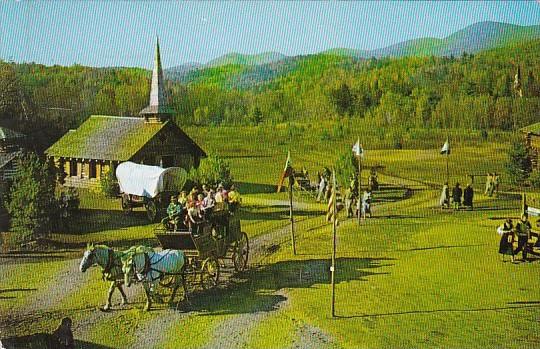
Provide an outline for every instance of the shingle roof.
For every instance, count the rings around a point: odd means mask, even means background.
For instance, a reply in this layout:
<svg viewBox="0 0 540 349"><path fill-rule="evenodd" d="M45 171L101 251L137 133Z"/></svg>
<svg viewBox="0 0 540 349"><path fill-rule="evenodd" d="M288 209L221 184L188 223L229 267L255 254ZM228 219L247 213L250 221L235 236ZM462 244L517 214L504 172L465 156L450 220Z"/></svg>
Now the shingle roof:
<svg viewBox="0 0 540 349"><path fill-rule="evenodd" d="M529 133L530 132L535 134L540 135L540 122L534 124L532 124L522 128L519 130L525 133Z"/></svg>
<svg viewBox="0 0 540 349"><path fill-rule="evenodd" d="M128 160L150 140L155 135L168 123L145 123L143 118L133 117L121 117L113 116L91 115L77 130L71 130L49 148L45 152L50 156L55 156L92 159L113 160L124 161Z"/></svg>
<svg viewBox="0 0 540 349"><path fill-rule="evenodd" d="M1 127L0 128L0 140L4 141L7 140L23 138L25 136L24 135L20 133L7 128Z"/></svg>

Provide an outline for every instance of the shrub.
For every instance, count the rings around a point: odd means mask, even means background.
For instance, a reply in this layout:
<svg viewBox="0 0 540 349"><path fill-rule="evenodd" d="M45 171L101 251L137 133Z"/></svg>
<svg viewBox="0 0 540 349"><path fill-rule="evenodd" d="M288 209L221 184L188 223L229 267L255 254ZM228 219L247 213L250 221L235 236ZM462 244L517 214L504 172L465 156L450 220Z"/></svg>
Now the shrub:
<svg viewBox="0 0 540 349"><path fill-rule="evenodd" d="M231 186L233 179L230 172L230 166L228 162L216 155L211 155L202 160L200 166L197 168L192 168L189 173L189 181L194 185L202 186L203 183L211 186L215 186L221 182L226 187Z"/></svg>
<svg viewBox="0 0 540 349"><path fill-rule="evenodd" d="M508 160L505 165L506 171L508 175L510 183L515 185L519 185L523 184L530 174L532 170L532 165L526 148L521 141L514 141L508 153Z"/></svg>
<svg viewBox="0 0 540 349"><path fill-rule="evenodd" d="M55 197L55 188L56 172L51 168L49 164L41 161L38 156L33 153L29 153L20 159L19 165L15 174L9 196L9 200L6 206L11 216L11 228L17 241L27 241L34 237L50 233L57 222L59 205Z"/></svg>
<svg viewBox="0 0 540 349"><path fill-rule="evenodd" d="M358 161L352 150L348 147L341 155L338 159L335 165L336 175L336 180L339 186L343 188L348 186L350 182L351 177L357 176L358 172Z"/></svg>
<svg viewBox="0 0 540 349"><path fill-rule="evenodd" d="M540 189L540 171L536 171L532 173L529 178L530 181L532 186L537 189Z"/></svg>
<svg viewBox="0 0 540 349"><path fill-rule="evenodd" d="M115 176L113 171L107 170L103 175L100 180L100 183L101 191L105 196L110 197L116 197L119 193L120 191L118 182Z"/></svg>

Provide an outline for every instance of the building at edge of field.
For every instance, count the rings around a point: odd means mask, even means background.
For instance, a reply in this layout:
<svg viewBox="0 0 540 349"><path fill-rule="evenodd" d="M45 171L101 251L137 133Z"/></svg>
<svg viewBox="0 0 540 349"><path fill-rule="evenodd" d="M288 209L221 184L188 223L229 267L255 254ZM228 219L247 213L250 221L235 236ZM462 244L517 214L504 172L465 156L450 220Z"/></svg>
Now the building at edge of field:
<svg viewBox="0 0 540 349"><path fill-rule="evenodd" d="M71 130L45 151L47 156L54 159L55 163L65 174L64 186L83 187L95 187L99 185L100 179L109 171L115 171L117 165L122 162L127 161L164 167L178 166L188 170L192 167L198 167L201 158L206 157L205 151L169 118L173 111L168 108L159 48L158 40L156 44L154 66L152 76L149 105L141 111L137 117L127 117L100 115L91 115L77 130Z"/></svg>
<svg viewBox="0 0 540 349"><path fill-rule="evenodd" d="M540 152L540 122L538 123L532 124L522 128L520 130L524 135L524 143L529 155L532 164L533 170L537 171L540 170L540 164L539 160Z"/></svg>

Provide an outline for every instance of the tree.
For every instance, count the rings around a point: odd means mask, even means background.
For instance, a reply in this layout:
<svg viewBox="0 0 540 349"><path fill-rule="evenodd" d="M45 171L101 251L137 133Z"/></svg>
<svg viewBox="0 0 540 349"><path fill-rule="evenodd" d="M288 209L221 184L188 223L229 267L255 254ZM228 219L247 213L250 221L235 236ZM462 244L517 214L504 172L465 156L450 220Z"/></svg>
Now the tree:
<svg viewBox="0 0 540 349"><path fill-rule="evenodd" d="M29 153L20 160L12 185L7 206L8 211L11 216L11 229L16 234L19 241L26 241L33 237L50 233L54 227L58 213L58 205L55 195L55 187L56 173L49 163L41 161L37 155L33 153Z"/></svg>
<svg viewBox="0 0 540 349"><path fill-rule="evenodd" d="M336 176L336 180L341 187L345 189L349 185L351 178L357 176L358 172L358 160L349 146L340 156L336 162L335 166Z"/></svg>
<svg viewBox="0 0 540 349"><path fill-rule="evenodd" d="M20 89L19 83L15 71L11 65L0 62L0 119L7 118L5 117L13 118L14 114L19 114L21 110Z"/></svg>
<svg viewBox="0 0 540 349"><path fill-rule="evenodd" d="M104 195L108 197L114 198L118 195L120 191L118 182L112 170L108 170L103 175L100 180L100 184L101 190Z"/></svg>
<svg viewBox="0 0 540 349"><path fill-rule="evenodd" d="M514 141L508 153L508 160L505 166L510 182L515 185L522 185L529 176L532 170L532 165L526 148L523 143L518 141Z"/></svg>
<svg viewBox="0 0 540 349"><path fill-rule="evenodd" d="M337 113L342 116L351 114L354 104L354 97L351 92L349 87L346 83L342 83L340 87L332 92L331 98L336 108Z"/></svg>
<svg viewBox="0 0 540 349"><path fill-rule="evenodd" d="M199 186L205 184L212 186L215 186L221 182L226 188L232 184L233 180L230 170L230 166L228 162L216 155L211 155L202 160L200 166L197 168L192 168L189 174L189 179L195 184Z"/></svg>

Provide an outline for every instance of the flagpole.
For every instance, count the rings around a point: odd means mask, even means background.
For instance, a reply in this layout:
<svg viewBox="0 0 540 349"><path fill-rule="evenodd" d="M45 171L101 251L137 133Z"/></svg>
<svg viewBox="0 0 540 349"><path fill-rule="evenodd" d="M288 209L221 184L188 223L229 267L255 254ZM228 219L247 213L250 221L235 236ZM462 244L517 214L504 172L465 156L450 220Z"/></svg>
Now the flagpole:
<svg viewBox="0 0 540 349"><path fill-rule="evenodd" d="M361 156L357 154L358 164L358 207L357 218L359 226L361 222L361 206L362 188L361 181L362 163Z"/></svg>
<svg viewBox="0 0 540 349"><path fill-rule="evenodd" d="M333 189L334 193L333 194L334 198L333 203L333 250L332 254L331 273L332 300L331 307L331 311L332 317L335 317L335 272L336 250L336 240L337 220L336 189L335 168L333 174Z"/></svg>
<svg viewBox="0 0 540 349"><path fill-rule="evenodd" d="M290 221L291 227L290 225L292 243L293 255L296 255L296 247L295 240L294 227L293 206L293 196L292 191L293 193L293 187L294 175L290 175L292 176L289 176L289 194L290 214Z"/></svg>
<svg viewBox="0 0 540 349"><path fill-rule="evenodd" d="M449 152L447 152L446 157L446 183L449 183Z"/></svg>

